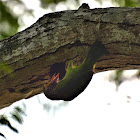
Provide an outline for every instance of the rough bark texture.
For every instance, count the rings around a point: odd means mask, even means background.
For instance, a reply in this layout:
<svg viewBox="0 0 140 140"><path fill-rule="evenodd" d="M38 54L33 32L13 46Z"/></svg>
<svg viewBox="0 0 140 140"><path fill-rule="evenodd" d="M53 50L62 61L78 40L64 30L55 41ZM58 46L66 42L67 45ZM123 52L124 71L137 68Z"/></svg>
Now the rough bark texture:
<svg viewBox="0 0 140 140"><path fill-rule="evenodd" d="M94 42L96 39L101 40L110 54L101 58L97 63L96 68L96 72L107 71L105 70L128 69L140 69L140 8L107 8L103 9L89 9L57 12L55 13L46 14L30 27L25 30L14 35L4 40L0 41L0 66L6 67L12 70L9 72L7 72L2 68L0 68L0 109L7 106L18 100L31 97L42 92L42 88L43 84L47 82L52 74L60 72L61 78L65 75L65 68L67 63L70 59L74 59L74 64L77 65L81 63L86 56L89 48Z"/></svg>

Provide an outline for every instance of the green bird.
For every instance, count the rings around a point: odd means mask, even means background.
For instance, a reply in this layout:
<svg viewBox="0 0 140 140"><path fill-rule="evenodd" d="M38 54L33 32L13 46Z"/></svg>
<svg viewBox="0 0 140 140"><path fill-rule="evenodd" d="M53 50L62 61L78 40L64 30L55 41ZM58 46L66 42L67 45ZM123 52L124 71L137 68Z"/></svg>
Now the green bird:
<svg viewBox="0 0 140 140"><path fill-rule="evenodd" d="M59 80L59 72L55 77L55 73L52 77L49 83L45 84L43 87L43 91L46 97L52 100L59 100L70 101L72 100L85 90L90 81L91 80L94 73L93 67L100 57L106 54L108 54L108 52L105 48L103 44L99 41L95 41L95 42L90 48L87 56L85 60L79 65L74 67L72 63L72 61L69 61L65 76L64 77L62 80Z"/></svg>

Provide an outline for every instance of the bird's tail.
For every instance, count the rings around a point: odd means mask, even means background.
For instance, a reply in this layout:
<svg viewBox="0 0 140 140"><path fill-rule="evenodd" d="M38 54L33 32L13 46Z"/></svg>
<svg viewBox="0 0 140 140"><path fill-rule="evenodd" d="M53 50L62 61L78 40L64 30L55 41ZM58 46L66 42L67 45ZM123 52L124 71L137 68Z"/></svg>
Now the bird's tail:
<svg viewBox="0 0 140 140"><path fill-rule="evenodd" d="M92 69L94 64L97 62L100 57L106 54L108 54L108 52L104 46L100 41L95 41L95 42L91 47L89 50L88 54L84 62L85 64L86 65L88 66L85 66L89 68L87 69Z"/></svg>

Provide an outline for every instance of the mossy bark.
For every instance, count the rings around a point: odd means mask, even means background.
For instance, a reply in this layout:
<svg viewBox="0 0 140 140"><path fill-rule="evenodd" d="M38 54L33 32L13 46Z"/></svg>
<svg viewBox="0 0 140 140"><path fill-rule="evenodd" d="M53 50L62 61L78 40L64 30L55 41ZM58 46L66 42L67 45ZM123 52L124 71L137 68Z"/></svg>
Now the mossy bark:
<svg viewBox="0 0 140 140"><path fill-rule="evenodd" d="M109 55L104 56L97 62L95 71L98 72L109 70L124 69L140 69L140 8L116 8L92 9L65 11L47 14L42 17L34 24L25 30L14 35L4 40L0 41L0 108L7 106L18 100L31 97L37 94L42 93L43 84L50 80L50 76L54 74L59 72L62 77L64 76L65 72L65 68L68 61L72 59L74 60L74 64L77 65L83 61L87 54L89 48L96 40L100 40L104 44L106 48L109 52ZM8 69L6 71L1 67L3 66Z"/></svg>

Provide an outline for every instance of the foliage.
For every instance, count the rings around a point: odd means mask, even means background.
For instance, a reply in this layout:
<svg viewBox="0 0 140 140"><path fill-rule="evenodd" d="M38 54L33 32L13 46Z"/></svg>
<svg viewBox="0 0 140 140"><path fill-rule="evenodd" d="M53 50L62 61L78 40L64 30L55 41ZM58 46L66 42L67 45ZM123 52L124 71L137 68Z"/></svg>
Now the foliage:
<svg viewBox="0 0 140 140"><path fill-rule="evenodd" d="M140 1L138 0L115 0L115 2L116 2L122 7L140 7Z"/></svg>
<svg viewBox="0 0 140 140"><path fill-rule="evenodd" d="M7 116L3 115L1 115L0 118L0 124L2 125L6 125L7 126L12 130L17 133L18 133L18 130L12 126L10 122L7 118Z"/></svg>
<svg viewBox="0 0 140 140"><path fill-rule="evenodd" d="M32 10L29 10L22 1L22 0L8 0L4 1L0 1L0 40L1 40L10 36L13 35L18 32L18 28L20 27L20 24L18 24L23 22L21 18L21 14L20 14L16 11L15 10L16 8L23 9L22 15L23 14L27 14L26 13L32 14ZM20 22L19 21L20 18Z"/></svg>
<svg viewBox="0 0 140 140"><path fill-rule="evenodd" d="M111 81L115 82L117 89L118 87L123 81L123 72L125 71L121 70L117 70L114 72L116 73L111 76L110 77L110 81Z"/></svg>
<svg viewBox="0 0 140 140"><path fill-rule="evenodd" d="M9 114L11 114L11 118L12 118L18 122L18 123L22 124L23 122L22 114L23 115L25 116L26 115L25 112L21 107L17 106L15 108L14 106L14 110Z"/></svg>
<svg viewBox="0 0 140 140"><path fill-rule="evenodd" d="M55 7L56 5L57 4L60 2L66 2L68 0L40 0L41 4L42 9L43 8L47 8L49 5L53 4ZM74 0L77 2L78 4L78 0Z"/></svg>
<svg viewBox="0 0 140 140"><path fill-rule="evenodd" d="M9 118L11 118L20 124L24 123L23 122L23 114L25 116L26 115L25 112L25 107L23 110L21 107L17 106L15 107L14 107L13 111L9 113L10 115L11 116L7 117L7 115L3 114L5 115L0 115L0 125L5 125L6 126L13 131L17 133L18 133L18 130L13 126L12 125L8 118L11 117ZM2 133L0 133L0 137L1 136L5 138L6 138L4 134Z"/></svg>
<svg viewBox="0 0 140 140"><path fill-rule="evenodd" d="M43 7L44 8L48 7L48 5L53 4L57 4L62 1L67 1L65 0L40 0L42 8Z"/></svg>
<svg viewBox="0 0 140 140"><path fill-rule="evenodd" d="M44 103L43 105L43 109L47 111L49 114L50 110L54 112L56 112L56 111L61 109L63 107L68 105L68 102L64 101L61 102L56 105L53 105L49 103Z"/></svg>
<svg viewBox="0 0 140 140"><path fill-rule="evenodd" d="M0 31L1 29L0 35L0 39L3 39L16 33L19 26L18 19L19 18L13 15L11 10L10 10L6 4L6 2L4 2L0 1Z"/></svg>

